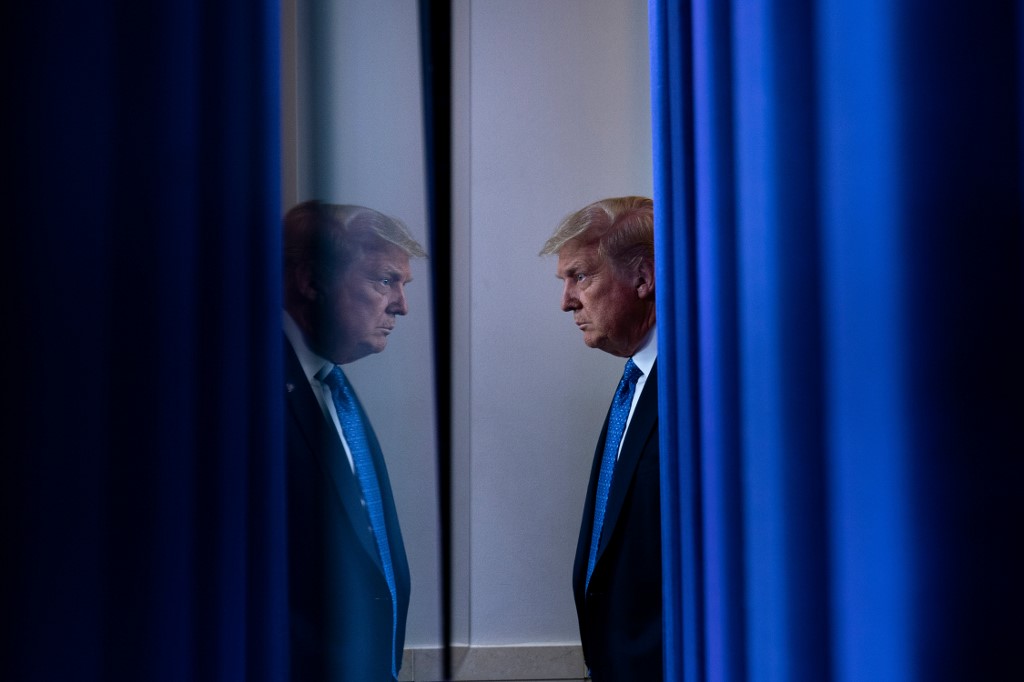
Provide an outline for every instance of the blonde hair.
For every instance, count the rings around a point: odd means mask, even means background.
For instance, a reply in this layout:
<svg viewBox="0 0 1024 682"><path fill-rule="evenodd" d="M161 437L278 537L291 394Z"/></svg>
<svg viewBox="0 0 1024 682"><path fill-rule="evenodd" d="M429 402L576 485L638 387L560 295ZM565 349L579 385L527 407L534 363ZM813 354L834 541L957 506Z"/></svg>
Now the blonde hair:
<svg viewBox="0 0 1024 682"><path fill-rule="evenodd" d="M637 196L601 199L565 217L541 250L540 255L557 254L569 241L578 241L584 244L596 244L599 256L616 266L624 269L633 267L646 257L653 263L654 255L653 199Z"/></svg>

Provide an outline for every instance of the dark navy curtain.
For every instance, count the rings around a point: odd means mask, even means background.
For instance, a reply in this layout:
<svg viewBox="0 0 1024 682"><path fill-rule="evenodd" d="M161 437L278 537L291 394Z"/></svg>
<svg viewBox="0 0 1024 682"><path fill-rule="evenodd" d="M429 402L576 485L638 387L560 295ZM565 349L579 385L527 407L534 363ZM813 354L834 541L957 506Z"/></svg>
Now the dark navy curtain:
<svg viewBox="0 0 1024 682"><path fill-rule="evenodd" d="M44 0L4 4L2 23L4 140L3 339L2 487L1 678L11 680L276 680L285 678L287 648L280 386L280 259L279 8L276 0L170 0L79 3Z"/></svg>
<svg viewBox="0 0 1024 682"><path fill-rule="evenodd" d="M1024 10L1019 2L968 3L811 0L651 0L651 20L660 347L662 422L667 680L967 680L1024 678L1024 539L1024 134Z"/></svg>

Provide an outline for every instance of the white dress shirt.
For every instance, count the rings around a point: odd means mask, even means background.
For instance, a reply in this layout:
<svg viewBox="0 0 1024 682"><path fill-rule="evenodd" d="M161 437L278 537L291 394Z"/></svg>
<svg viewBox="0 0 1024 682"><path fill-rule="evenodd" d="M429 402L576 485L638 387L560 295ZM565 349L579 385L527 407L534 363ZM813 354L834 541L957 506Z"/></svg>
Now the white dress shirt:
<svg viewBox="0 0 1024 682"><path fill-rule="evenodd" d="M335 368L335 364L323 358L310 349L303 333L287 311L283 311L283 326L285 335L294 350L305 375L318 401L326 419L333 424L343 445L350 467L354 471L354 461L340 423L336 410L330 388L322 379Z"/></svg>
<svg viewBox="0 0 1024 682"><path fill-rule="evenodd" d="M657 357L657 330L655 324L649 332L647 337L639 349L632 357L633 362L643 374L638 380L634 392L630 409L622 439L619 444L619 454L621 454L622 445L625 440L625 435L628 431L635 409Z"/></svg>

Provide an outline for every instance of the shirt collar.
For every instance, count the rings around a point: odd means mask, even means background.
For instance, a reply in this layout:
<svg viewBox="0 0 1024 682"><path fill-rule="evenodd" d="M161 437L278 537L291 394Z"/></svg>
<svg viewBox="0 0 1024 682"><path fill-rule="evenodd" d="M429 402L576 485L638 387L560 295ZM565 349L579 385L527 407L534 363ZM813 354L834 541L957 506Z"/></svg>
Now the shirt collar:
<svg viewBox="0 0 1024 682"><path fill-rule="evenodd" d="M325 375L334 369L334 364L320 356L310 349L303 333L291 316L287 311L283 311L283 326L285 335L291 344L308 381L312 383L314 379L320 382Z"/></svg>
<svg viewBox="0 0 1024 682"><path fill-rule="evenodd" d="M657 329L656 324L652 326L640 348L632 357L634 363L643 373L646 378L649 375L657 358Z"/></svg>

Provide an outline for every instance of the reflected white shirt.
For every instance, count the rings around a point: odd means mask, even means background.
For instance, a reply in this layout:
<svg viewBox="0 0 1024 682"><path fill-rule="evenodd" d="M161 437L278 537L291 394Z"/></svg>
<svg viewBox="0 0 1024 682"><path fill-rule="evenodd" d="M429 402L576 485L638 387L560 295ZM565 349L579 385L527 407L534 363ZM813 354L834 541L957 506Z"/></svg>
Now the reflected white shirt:
<svg viewBox="0 0 1024 682"><path fill-rule="evenodd" d="M321 380L332 371L335 364L323 358L310 349L301 330L287 311L283 311L283 326L285 335L294 350L305 375L318 401L326 419L334 424L335 429L341 441L351 469L354 473L354 461L340 424L329 386Z"/></svg>

